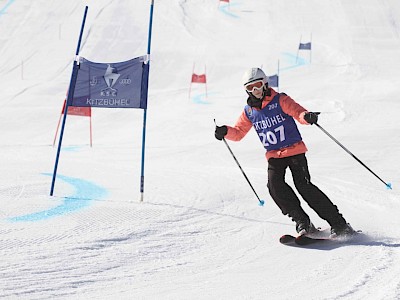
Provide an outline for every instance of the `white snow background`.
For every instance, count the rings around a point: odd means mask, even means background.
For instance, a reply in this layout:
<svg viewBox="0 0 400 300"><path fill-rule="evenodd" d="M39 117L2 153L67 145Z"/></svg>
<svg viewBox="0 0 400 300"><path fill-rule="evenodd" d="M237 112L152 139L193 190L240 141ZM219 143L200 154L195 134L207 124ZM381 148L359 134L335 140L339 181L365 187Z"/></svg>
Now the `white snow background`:
<svg viewBox="0 0 400 300"><path fill-rule="evenodd" d="M53 198L49 194L57 147L53 147L53 139L70 78L85 5L89 6L80 55L94 62L119 62L146 54L151 1L137 0L52 0L0 0L0 298L13 299L400 299L400 171L399 115L400 111L400 2L395 0L304 0L300 1L232 0L230 5L214 0L155 0L152 39L146 145L144 202L140 203L140 170L143 109L93 109L93 148L89 144L89 119L68 115ZM307 156L313 182L328 195L355 229L361 229L364 235L351 242L298 248L281 245L278 238L285 233L295 233L294 223L280 212L267 192L264 150L253 130L240 142L228 142L265 206L261 207L225 145L214 138L214 123L233 125L245 105L246 95L241 84L241 76L249 67L262 66L268 75L276 74L278 61L280 65L280 91L285 92L310 111L321 111L319 123L385 181L394 185L391 191L315 126L298 125L309 150ZM207 72L207 97L204 85L194 84L189 98L189 85L194 62L196 73ZM315 225L324 228L329 226L304 204ZM301 50L296 61L299 42L309 42L312 37L312 52Z"/></svg>

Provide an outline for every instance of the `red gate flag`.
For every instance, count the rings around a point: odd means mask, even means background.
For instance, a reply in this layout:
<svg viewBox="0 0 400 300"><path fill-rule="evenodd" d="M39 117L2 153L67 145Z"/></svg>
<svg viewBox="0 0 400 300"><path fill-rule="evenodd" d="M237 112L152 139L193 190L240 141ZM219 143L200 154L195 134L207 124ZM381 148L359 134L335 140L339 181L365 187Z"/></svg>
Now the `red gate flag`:
<svg viewBox="0 0 400 300"><path fill-rule="evenodd" d="M202 75L194 74L193 72L192 77L192 83L206 83L206 74L200 74Z"/></svg>
<svg viewBox="0 0 400 300"><path fill-rule="evenodd" d="M68 115L72 115L83 116L91 117L91 107L78 107L70 106L68 109ZM66 102L66 100L65 100L61 114L64 114L65 110Z"/></svg>
<svg viewBox="0 0 400 300"><path fill-rule="evenodd" d="M197 74L193 71L195 71L195 62L193 65L192 75L190 84L189 89L189 99L190 99L192 84L193 83L198 83L203 84L205 85L205 89L206 95L207 97L207 87L206 70L206 66L204 66L204 73L202 74Z"/></svg>
<svg viewBox="0 0 400 300"><path fill-rule="evenodd" d="M89 117L90 124L90 145L92 148L92 131L91 112L91 107L79 107L69 106L67 115L72 115ZM55 145L56 139L58 132L61 120L61 116L64 115L66 106L66 100L65 98L61 114L60 115L56 131L53 142L53 148Z"/></svg>

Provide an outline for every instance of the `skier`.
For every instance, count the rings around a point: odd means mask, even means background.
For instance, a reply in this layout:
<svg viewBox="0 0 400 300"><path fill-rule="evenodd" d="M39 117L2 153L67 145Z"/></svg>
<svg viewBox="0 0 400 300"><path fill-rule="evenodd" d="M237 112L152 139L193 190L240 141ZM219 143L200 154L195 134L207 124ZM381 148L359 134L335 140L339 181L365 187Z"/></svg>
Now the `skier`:
<svg viewBox="0 0 400 300"><path fill-rule="evenodd" d="M287 167L291 171L295 187L302 197L315 212L331 225L331 237L342 235L349 235L356 233L339 212L337 207L331 201L318 187L312 184L305 154L307 150L294 119L303 125L317 123L318 113L309 112L290 97L284 93L278 93L268 86L268 78L260 68L253 68L245 72L243 79L243 84L248 95L247 104L241 114L234 127L224 125L215 127L215 138L221 140L225 138L234 141L240 141L253 126L266 150L266 157L268 161L268 188L271 196L284 215L288 215L296 224L296 230L300 236L316 232L315 228L306 212L302 209L300 201L293 190L285 181L285 175Z"/></svg>

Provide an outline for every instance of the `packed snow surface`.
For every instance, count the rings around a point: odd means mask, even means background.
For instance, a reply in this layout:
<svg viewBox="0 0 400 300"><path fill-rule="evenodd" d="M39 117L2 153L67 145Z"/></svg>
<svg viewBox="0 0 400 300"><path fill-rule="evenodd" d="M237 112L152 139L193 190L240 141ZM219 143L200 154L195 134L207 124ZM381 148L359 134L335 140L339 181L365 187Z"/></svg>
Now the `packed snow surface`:
<svg viewBox="0 0 400 300"><path fill-rule="evenodd" d="M144 201L140 202L141 149L144 111L140 109L92 109L92 148L90 144L90 118L75 116L67 117L53 197L49 195L60 131L54 148L53 143L65 95L68 88L85 6L89 7L79 55L95 62L121 62L147 53L151 1L105 0L0 0L0 70L1 86L0 109L0 296L9 299L377 299L400 299L400 161L399 115L400 111L400 2L393 0L328 0L276 1L264 0L219 2L215 0L155 0L154 7L146 135ZM246 97L241 81L242 74L250 67L262 67L268 76L277 74L279 65L280 92L285 92L310 111L320 111L319 124L337 139L382 179L393 186L392 191L315 126L298 125L309 150L307 156L313 183L326 193L354 228L363 230L363 234L351 242L298 248L281 245L278 239L283 233L295 233L294 223L281 213L268 194L264 150L253 130L240 142L228 142L255 189L266 204L262 207L224 144L214 138L214 123L233 125L244 108ZM303 203L315 226L327 228L328 224ZM208 84L190 83L192 72L206 75ZM312 50L298 50L299 43L312 43ZM286 179L291 183L289 170Z"/></svg>

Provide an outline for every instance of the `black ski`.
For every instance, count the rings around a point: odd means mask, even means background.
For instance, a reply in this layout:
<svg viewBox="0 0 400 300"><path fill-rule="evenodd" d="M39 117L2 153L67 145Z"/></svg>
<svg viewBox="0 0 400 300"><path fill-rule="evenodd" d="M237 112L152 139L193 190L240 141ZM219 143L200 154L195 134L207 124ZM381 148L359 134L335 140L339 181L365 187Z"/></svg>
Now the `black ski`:
<svg viewBox="0 0 400 300"><path fill-rule="evenodd" d="M295 236L287 234L285 234L279 239L280 243L287 245L294 245L303 246L310 245L316 243L320 243L328 241L331 241L332 239L328 237L326 238L320 238L305 236L306 235Z"/></svg>
<svg viewBox="0 0 400 300"><path fill-rule="evenodd" d="M357 230L351 235L335 237L325 236L327 237L319 236L318 235L321 231L318 232L318 233L311 236L307 235L303 235L295 236L288 234L286 234L280 237L280 243L287 245L294 246L305 246L318 243L325 243L331 241L339 241L344 242L352 240L355 236L359 235L362 231L361 230Z"/></svg>
<svg viewBox="0 0 400 300"><path fill-rule="evenodd" d="M316 243L320 243L330 241L334 239L328 237L324 238L311 237L304 235L300 235L295 238L295 242L297 245L304 246Z"/></svg>
<svg viewBox="0 0 400 300"><path fill-rule="evenodd" d="M280 241L280 243L285 244L293 244L295 243L295 239L297 239L293 236L288 234L284 234L286 235L281 236Z"/></svg>

